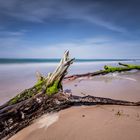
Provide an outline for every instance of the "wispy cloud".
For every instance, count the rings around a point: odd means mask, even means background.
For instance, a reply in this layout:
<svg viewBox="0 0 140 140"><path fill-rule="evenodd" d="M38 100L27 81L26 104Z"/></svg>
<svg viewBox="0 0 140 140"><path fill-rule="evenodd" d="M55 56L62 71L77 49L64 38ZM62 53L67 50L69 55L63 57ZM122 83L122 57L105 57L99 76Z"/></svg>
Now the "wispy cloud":
<svg viewBox="0 0 140 140"><path fill-rule="evenodd" d="M124 12L120 5L120 9L121 13L117 13L119 12L115 10L117 9L114 4L113 6L112 4L111 7L109 2L98 1L94 0L92 1L90 0L82 2L75 1L65 0L38 0L40 1L34 0L35 1L30 0L26 0L22 1L18 0L8 0L6 1L0 0L0 8L1 14L0 16L4 15L12 17L16 19L26 21L43 23L49 21L49 20L58 19L65 20L69 19L73 20L77 19L78 20L82 20L85 22L89 22L96 25L101 26L109 30L115 31L118 32L123 32L123 33L127 31L127 29L123 26L118 25L122 16L126 15L127 18L126 12ZM112 7L114 7L114 11L112 11ZM118 20L117 22L115 21Z"/></svg>
<svg viewBox="0 0 140 140"><path fill-rule="evenodd" d="M9 40L8 44L3 44L3 48L0 54L1 57L11 57L30 58L28 57L35 58L60 58L62 54L65 50L70 50L72 56L78 58L139 58L140 47L139 46L140 42L138 41L127 41L127 40L122 42L122 41L115 40L111 38L103 37L97 37L95 38L87 38L83 40L76 40L72 42L61 42L56 44L54 43L50 44L46 44L38 46L34 43L27 42L19 39L20 40ZM11 44L15 46L14 47L10 47ZM1 45L2 44L2 40L0 40ZM134 48L137 50L136 52L134 49Z"/></svg>
<svg viewBox="0 0 140 140"><path fill-rule="evenodd" d="M0 37L3 37L1 38L5 37L16 37L23 36L25 34L26 30L15 31L1 30L0 31ZM6 39L7 39L8 38L6 38Z"/></svg>
<svg viewBox="0 0 140 140"><path fill-rule="evenodd" d="M5 29L1 30L0 31L0 49L2 53L4 49L9 48L16 48L21 46L24 45L24 43L27 41L23 40L24 35L28 32L27 31L22 29L17 31L3 30Z"/></svg>

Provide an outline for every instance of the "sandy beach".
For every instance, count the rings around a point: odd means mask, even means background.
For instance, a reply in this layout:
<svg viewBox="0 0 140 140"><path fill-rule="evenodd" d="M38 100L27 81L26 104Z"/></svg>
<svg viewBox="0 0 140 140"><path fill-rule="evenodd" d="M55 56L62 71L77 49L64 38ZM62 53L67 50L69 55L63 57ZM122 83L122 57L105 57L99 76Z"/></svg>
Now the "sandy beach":
<svg viewBox="0 0 140 140"><path fill-rule="evenodd" d="M72 107L68 109L63 110L54 115L50 114L44 116L38 119L30 126L24 129L11 138L10 140L68 140L93 140L91 139L100 140L140 140L140 134L139 132L140 128L140 108L138 107L119 106L111 105L103 105L105 106L98 105L93 106L86 106ZM78 79L78 80L66 83L64 81L64 88L73 94L80 95L80 96L89 95L108 97L116 99L120 99L134 101L140 101L140 87L139 89L140 74L138 71L133 73L126 73L122 74L120 79L120 74L116 76L111 75L105 76L98 76L91 79L86 78L84 79Z"/></svg>
<svg viewBox="0 0 140 140"><path fill-rule="evenodd" d="M72 140L70 139L77 140L112 140L140 140L140 134L139 132L140 128L140 108L138 107L127 106L105 105L96 105L94 106L84 106L72 107L53 114L45 114L41 117L36 120L29 126L25 128L9 139L10 140ZM88 95L117 99L133 101L140 101L140 71L130 71L132 72L116 73L110 74L102 76L96 76L92 78L81 78L74 81L63 81L64 91L68 94L83 96ZM35 82L32 74L31 76L31 72L37 70L37 67L26 67L26 69L30 69L29 73L24 72L23 75L17 75L20 77L25 76L21 81L28 77L29 82L22 83L15 79L13 84L10 80L8 84L12 83L11 87L11 91L15 91L24 89L27 85L29 86ZM71 70L70 73L76 73L79 71L79 73L85 72L92 71L94 65L92 65L90 71L89 68L80 71L80 69L86 65L81 65L73 68L76 70ZM5 90L7 94L1 94L1 103L3 102L2 99L6 100L15 94L10 95L10 88ZM49 70L53 69L55 65L53 65ZM42 67L42 71L45 71L44 67ZM4 86L1 85L1 89L2 87L4 90ZM22 70L21 66L19 70ZM18 84L19 88L16 88ZM99 68L99 66L95 68Z"/></svg>

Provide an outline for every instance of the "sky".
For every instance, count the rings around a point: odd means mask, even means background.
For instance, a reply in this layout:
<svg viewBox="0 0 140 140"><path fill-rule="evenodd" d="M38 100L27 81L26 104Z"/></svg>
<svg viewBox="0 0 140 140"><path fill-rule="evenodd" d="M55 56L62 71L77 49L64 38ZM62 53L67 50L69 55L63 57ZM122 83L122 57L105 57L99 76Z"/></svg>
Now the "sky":
<svg viewBox="0 0 140 140"><path fill-rule="evenodd" d="M131 58L139 59L140 57L140 0L0 0L0 58L60 58L65 50L69 50L71 55L76 58L96 59L113 58L121 58L121 59L125 58L133 59Z"/></svg>

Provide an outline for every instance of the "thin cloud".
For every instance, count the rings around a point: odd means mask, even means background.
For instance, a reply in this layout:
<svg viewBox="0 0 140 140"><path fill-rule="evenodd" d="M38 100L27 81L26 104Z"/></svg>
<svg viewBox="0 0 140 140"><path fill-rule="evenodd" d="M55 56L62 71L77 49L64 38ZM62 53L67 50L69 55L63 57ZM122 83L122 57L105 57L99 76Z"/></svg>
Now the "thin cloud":
<svg viewBox="0 0 140 140"><path fill-rule="evenodd" d="M78 40L71 42L63 42L55 44L56 43L49 44L45 44L41 46L36 46L35 43L32 43L21 40L9 40L8 44L3 44L4 45L2 51L0 52L0 56L2 57L6 56L10 57L31 58L60 58L62 54L65 50L70 50L72 57L81 58L128 58L139 58L140 47L139 46L140 42L138 40L137 42L129 41L126 40L122 42L121 40L121 42L108 37L109 38L103 37L97 37L95 38L87 38L83 40ZM11 47L11 42L14 47ZM1 39L0 42L2 45L2 41ZM134 48L137 50L136 52L134 49Z"/></svg>
<svg viewBox="0 0 140 140"><path fill-rule="evenodd" d="M1 30L0 31L0 37L5 38L3 37L16 37L23 36L24 35L26 31L25 30L15 31ZM6 38L6 39L7 39L8 38Z"/></svg>
<svg viewBox="0 0 140 140"><path fill-rule="evenodd" d="M118 25L122 16L126 15L126 19L128 15L122 10L122 6L118 10L122 12L119 15L117 9L114 5L109 6L111 5L109 4L113 2L107 2L93 0L93 1L90 0L82 2L66 0L46 0L35 1L29 0L22 1L18 0L10 0L6 1L0 0L1 15L0 16L5 15L12 17L16 19L30 22L34 22L43 23L53 19L67 20L68 19L75 20L75 19L79 20L83 20L85 22L89 22L113 31L125 33L127 31L126 27ZM126 7L128 11L131 10L131 7ZM116 18L118 18L118 22L116 24ZM112 11L112 7L114 7L114 11Z"/></svg>

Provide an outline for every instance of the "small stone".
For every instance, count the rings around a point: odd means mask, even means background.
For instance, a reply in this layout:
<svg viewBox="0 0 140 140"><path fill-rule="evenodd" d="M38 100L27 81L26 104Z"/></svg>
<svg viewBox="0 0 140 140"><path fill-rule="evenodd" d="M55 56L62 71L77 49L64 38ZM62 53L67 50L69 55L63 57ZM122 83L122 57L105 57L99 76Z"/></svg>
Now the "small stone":
<svg viewBox="0 0 140 140"><path fill-rule="evenodd" d="M85 117L85 115L82 115L82 117Z"/></svg>
<svg viewBox="0 0 140 140"><path fill-rule="evenodd" d="M116 115L119 116L123 115L122 114L121 111L117 111Z"/></svg>

